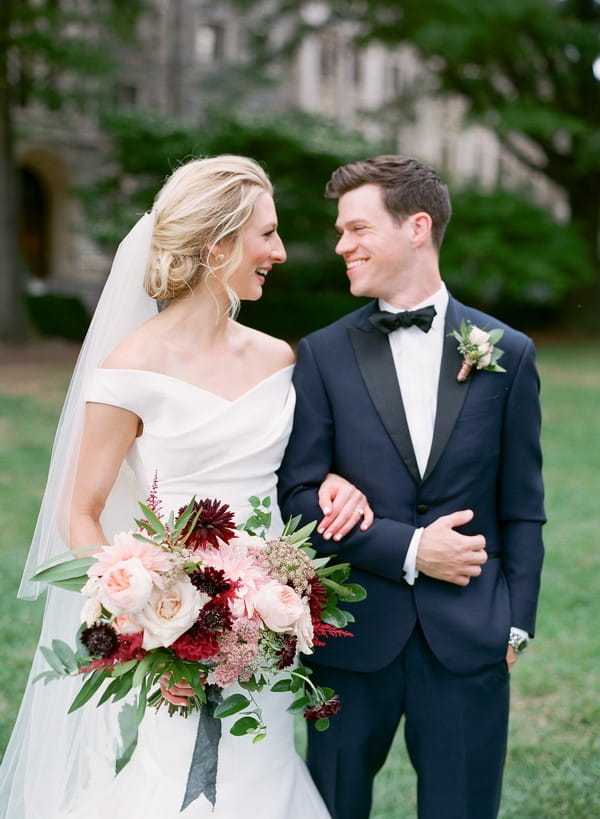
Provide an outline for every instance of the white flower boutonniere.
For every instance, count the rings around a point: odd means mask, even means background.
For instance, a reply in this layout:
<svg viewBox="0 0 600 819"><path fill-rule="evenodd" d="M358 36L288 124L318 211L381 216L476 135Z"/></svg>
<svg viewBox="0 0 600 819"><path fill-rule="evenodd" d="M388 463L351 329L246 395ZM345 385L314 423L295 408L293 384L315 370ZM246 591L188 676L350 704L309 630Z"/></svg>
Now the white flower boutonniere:
<svg viewBox="0 0 600 819"><path fill-rule="evenodd" d="M494 329L488 330L479 328L468 321L462 320L459 332L455 330L451 334L459 341L458 350L463 356L463 362L457 376L459 382L465 382L474 366L477 370L484 370L494 372L506 372L505 368L499 365L498 361L503 354L502 350L495 346L505 332L501 329Z"/></svg>

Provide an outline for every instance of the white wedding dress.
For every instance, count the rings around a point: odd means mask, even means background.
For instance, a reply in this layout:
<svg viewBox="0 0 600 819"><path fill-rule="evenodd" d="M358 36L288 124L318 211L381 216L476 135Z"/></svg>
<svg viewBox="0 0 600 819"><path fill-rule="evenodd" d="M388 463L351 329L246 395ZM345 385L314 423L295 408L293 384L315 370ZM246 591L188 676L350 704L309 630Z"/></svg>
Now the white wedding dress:
<svg viewBox="0 0 600 819"><path fill-rule="evenodd" d="M228 730L233 718L223 721L218 757L217 794L214 809L203 794L180 813L196 735L197 717L169 717L166 711L148 710L141 726L138 746L129 764L115 777L114 771L115 750L119 735L117 717L120 703L95 707L91 704L67 716L67 708L81 681L59 680L45 686L41 681L29 686L26 696L35 698L28 720L18 719L11 742L23 745L10 755L15 761L5 776L0 793L9 801L0 810L2 819L252 819L327 819L328 813L294 747L293 718L286 712L290 695L265 691L258 695L268 729L267 738L253 746L250 737L233 737ZM279 533L283 524L276 503L276 473L290 432L294 403L290 366L265 379L233 402L172 377L141 370L97 370L87 391L87 400L128 408L143 419L143 431L130 450L125 468L135 485L114 500L147 499L156 473L164 513L188 503L192 496L216 498L230 505L238 523L245 521L251 512L248 496L271 497L273 505L272 532ZM52 589L49 596L61 596L64 614L62 634L41 633L42 646L57 636L73 646L81 605L79 595ZM128 528L139 511L134 503L118 509L113 505L109 521L102 520L107 536ZM38 659L31 675L45 667Z"/></svg>

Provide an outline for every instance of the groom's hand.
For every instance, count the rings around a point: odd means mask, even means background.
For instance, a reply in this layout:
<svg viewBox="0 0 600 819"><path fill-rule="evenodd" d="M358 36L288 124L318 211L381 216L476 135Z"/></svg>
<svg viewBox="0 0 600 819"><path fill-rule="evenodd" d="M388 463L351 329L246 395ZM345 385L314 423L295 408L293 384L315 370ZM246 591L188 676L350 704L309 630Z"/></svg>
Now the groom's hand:
<svg viewBox="0 0 600 819"><path fill-rule="evenodd" d="M423 530L416 558L416 568L419 572L440 580L462 586L467 586L472 578L481 574L483 564L487 561L487 554L485 550L486 541L483 535L467 536L455 531L455 527L464 525L472 520L474 513L470 510L463 510L438 518Z"/></svg>

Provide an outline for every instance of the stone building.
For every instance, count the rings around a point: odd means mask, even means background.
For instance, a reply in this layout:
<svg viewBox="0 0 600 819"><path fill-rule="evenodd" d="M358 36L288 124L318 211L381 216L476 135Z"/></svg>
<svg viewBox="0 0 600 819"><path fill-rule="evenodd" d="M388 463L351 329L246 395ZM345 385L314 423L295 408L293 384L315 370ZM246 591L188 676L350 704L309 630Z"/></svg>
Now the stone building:
<svg viewBox="0 0 600 819"><path fill-rule="evenodd" d="M528 185L535 197L564 219L567 214L563 195L542 176L533 175L502 149L492 132L463 122L464 104L460 99L442 100L430 92L432 73L418 61L410 46L389 48L375 42L357 49L351 27L342 23L324 30L316 28L324 3L306 3L305 11L316 27L305 35L293 59L269 69L269 91L258 90L245 97L249 107L297 108L328 117L346 128L357 129L372 137L393 139L399 152L416 155L441 169L453 182L477 180L487 187ZM21 244L33 289L77 293L92 307L107 272L108 258L83 233L81 208L75 190L91 181L102 169L104 147L94 110L66 120L63 114L29 105L18 112L19 136L17 149L25 191L21 236ZM151 11L138 21L137 39L122 53L122 68L112 90L113 100L121 106L155 110L196 120L207 95L218 96L228 67L243 67L249 60L246 20L222 3L217 5L206 0L153 0ZM416 88L412 115L394 105L396 98ZM277 17L271 17L266 27L277 36Z"/></svg>

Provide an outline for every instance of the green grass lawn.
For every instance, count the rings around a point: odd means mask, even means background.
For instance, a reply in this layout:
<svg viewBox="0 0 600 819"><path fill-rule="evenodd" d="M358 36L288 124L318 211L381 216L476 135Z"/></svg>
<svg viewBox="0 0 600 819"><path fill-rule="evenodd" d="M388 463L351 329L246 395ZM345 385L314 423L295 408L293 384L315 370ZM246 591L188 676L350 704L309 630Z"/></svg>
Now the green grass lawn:
<svg viewBox="0 0 600 819"><path fill-rule="evenodd" d="M543 436L549 522L545 530L546 554L537 636L513 673L511 731L501 819L589 819L600 816L600 582L599 501L595 494L600 484L600 344L544 346L537 353L542 380ZM0 395L0 558L2 569L0 576L0 630L2 650L0 668L0 749L5 747L28 671L42 609L41 603L16 602L14 598L45 478L53 432L66 379L66 372L31 395ZM392 754L377 780L373 819L407 819L415 815L414 779L399 732Z"/></svg>

